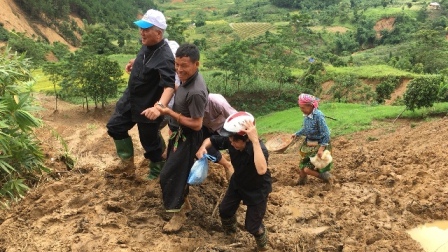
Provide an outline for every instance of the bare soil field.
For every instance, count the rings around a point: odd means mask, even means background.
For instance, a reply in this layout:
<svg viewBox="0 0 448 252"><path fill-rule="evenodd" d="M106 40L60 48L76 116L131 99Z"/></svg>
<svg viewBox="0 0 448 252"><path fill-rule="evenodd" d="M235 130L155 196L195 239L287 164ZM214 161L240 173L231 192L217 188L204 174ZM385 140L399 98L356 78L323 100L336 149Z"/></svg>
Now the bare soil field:
<svg viewBox="0 0 448 252"><path fill-rule="evenodd" d="M254 251L255 241L244 229L245 206L241 206L237 214L239 225L238 235L234 241L223 234L216 208L225 189L227 181L222 167L211 164L208 178L202 185L190 187L190 201L193 207L183 228L176 234L164 234L161 227L171 218L163 209L159 183L143 180L149 169L142 159L142 152L135 128L131 132L135 146L139 179L115 178L105 178L104 170L118 161L112 139L106 133L105 125L113 110L113 105L104 110L93 110L86 112L81 106L59 102L58 111L54 113L54 97L40 95L38 98L45 109L37 114L46 124L36 131L47 157L47 164L54 172L43 176L38 186L30 191L23 200L6 210L0 211L0 251L179 251ZM409 121L405 120L377 122L375 129L341 137L333 138L334 182L331 188L311 177L305 186L297 186L298 174L298 142L294 143L282 154L271 153L268 164L273 177L273 191L270 195L265 222L269 235L271 251L423 251L420 245L409 236L407 231L421 224L438 220L447 220L448 187L446 182L448 178L448 117L423 121ZM75 168L69 170L62 160L67 150L76 160ZM67 145L66 150L56 136L61 136Z"/></svg>

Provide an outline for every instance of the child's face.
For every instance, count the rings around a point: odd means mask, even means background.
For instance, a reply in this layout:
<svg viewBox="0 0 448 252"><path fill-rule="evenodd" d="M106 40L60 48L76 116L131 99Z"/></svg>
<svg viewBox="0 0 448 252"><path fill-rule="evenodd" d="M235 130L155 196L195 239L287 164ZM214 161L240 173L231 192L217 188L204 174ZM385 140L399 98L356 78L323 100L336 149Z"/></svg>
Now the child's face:
<svg viewBox="0 0 448 252"><path fill-rule="evenodd" d="M309 104L300 104L299 107L303 114L307 115L311 114L314 108L313 105Z"/></svg>
<svg viewBox="0 0 448 252"><path fill-rule="evenodd" d="M240 151L244 150L246 143L246 142L240 139L235 140L231 135L229 138L229 140L231 144L236 150Z"/></svg>

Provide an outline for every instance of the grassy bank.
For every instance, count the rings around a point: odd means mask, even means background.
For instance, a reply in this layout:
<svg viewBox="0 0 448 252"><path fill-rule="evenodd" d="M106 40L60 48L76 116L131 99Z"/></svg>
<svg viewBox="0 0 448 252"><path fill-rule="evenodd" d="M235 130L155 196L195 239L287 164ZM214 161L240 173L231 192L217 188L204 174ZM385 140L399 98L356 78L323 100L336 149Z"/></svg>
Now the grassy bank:
<svg viewBox="0 0 448 252"><path fill-rule="evenodd" d="M357 104L339 103L322 103L319 107L325 115L335 119L326 118L327 123L331 131L332 137L345 135L359 131L370 129L378 126L373 122L383 121L393 122L399 116L400 119L408 119L414 121L429 120L434 116L439 116L448 115L448 103L435 103L433 108L426 108L413 111L406 110L401 116L405 106L389 106L383 105L373 106ZM297 106L283 111L257 117L257 128L260 135L279 132L284 133L293 133L302 127L303 121L303 115ZM412 128L412 123L409 124Z"/></svg>

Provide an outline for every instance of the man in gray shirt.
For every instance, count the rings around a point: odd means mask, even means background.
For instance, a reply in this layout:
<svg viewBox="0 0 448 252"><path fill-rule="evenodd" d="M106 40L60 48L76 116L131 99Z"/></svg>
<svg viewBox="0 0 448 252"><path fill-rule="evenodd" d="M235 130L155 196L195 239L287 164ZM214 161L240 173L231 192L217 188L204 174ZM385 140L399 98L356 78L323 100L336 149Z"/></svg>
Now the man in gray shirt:
<svg viewBox="0 0 448 252"><path fill-rule="evenodd" d="M187 197L189 192L189 186L187 182L190 170L195 161L195 154L203 141L202 130L204 113L208 98L208 93L203 76L198 72L200 54L198 48L192 44L183 44L176 50L175 68L181 82L176 92L172 109L162 104L156 106L162 115L170 115L169 127L172 133L168 144L167 153L167 160L160 174L160 182L164 206L167 212L175 213L171 219L163 228L163 232L175 232L180 230L186 219L186 214L191 208Z"/></svg>

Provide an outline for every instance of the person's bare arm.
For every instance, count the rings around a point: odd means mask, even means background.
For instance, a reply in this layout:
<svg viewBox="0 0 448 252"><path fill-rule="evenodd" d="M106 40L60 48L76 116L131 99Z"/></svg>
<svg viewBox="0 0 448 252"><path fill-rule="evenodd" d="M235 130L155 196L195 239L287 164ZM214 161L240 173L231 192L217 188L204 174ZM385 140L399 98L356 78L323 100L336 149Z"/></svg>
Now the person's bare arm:
<svg viewBox="0 0 448 252"><path fill-rule="evenodd" d="M249 140L252 142L253 146L254 156L254 160L255 166L259 175L264 175L267 171L267 162L263 153L259 140L257 131L255 125L250 121L246 121L244 125L245 125L245 129L242 131L245 132L248 136Z"/></svg>
<svg viewBox="0 0 448 252"><path fill-rule="evenodd" d="M165 87L161 97L159 101L152 107L148 108L141 112L141 114L148 118L148 119L153 120L157 119L161 114L161 110L160 112L157 108L158 107L161 105L164 107L166 107L174 93L174 89L169 87Z"/></svg>
<svg viewBox="0 0 448 252"><path fill-rule="evenodd" d="M179 124L190 128L196 131L199 131L202 127L203 117L195 118L193 118L187 117L181 114L176 112L169 108L161 104L156 104L158 105L154 107L163 115L168 115L175 119Z"/></svg>
<svg viewBox="0 0 448 252"><path fill-rule="evenodd" d="M160 99L159 98L159 102L165 106L167 106L173 95L175 91L175 88L165 87Z"/></svg>
<svg viewBox="0 0 448 252"><path fill-rule="evenodd" d="M196 153L196 157L199 159L202 158L205 153L207 153L207 150L206 149L212 146L210 139L211 138L208 138L204 140L201 146Z"/></svg>

